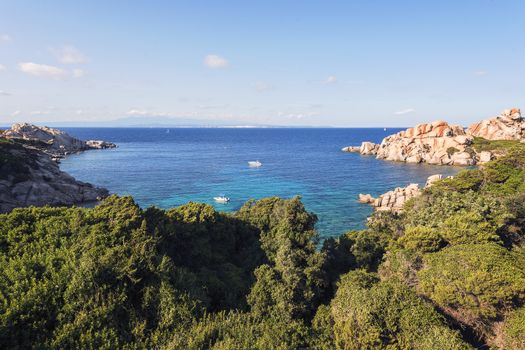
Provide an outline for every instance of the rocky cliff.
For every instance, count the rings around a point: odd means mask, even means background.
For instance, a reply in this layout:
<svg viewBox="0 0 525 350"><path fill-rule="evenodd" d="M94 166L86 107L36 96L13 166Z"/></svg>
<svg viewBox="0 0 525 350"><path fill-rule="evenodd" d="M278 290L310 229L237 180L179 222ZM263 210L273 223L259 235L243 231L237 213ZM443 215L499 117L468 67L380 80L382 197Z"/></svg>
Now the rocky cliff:
<svg viewBox="0 0 525 350"><path fill-rule="evenodd" d="M22 140L27 146L35 148L49 155L54 159L58 159L62 158L66 155L92 149L96 149L113 148L117 146L113 143L104 141L96 140L83 141L73 137L60 130L47 127L41 127L26 123L22 123L12 125L11 129L5 130L2 136L8 139Z"/></svg>
<svg viewBox="0 0 525 350"><path fill-rule="evenodd" d="M101 188L97 188L90 184L78 181L66 173L60 170L57 163L53 161L49 155L31 146L27 146L23 141L0 138L0 212L7 212L16 207L49 205L53 206L64 205L70 205L98 200L108 195L108 190Z"/></svg>
<svg viewBox="0 0 525 350"><path fill-rule="evenodd" d="M477 137L481 137L488 140L520 140L525 137L525 120L522 118L520 109L515 108L513 109L505 110L499 115L493 118L487 119L477 123L472 124L466 131L467 134Z"/></svg>
<svg viewBox="0 0 525 350"><path fill-rule="evenodd" d="M495 153L479 150L473 145L474 141L483 138L487 140L521 140L525 135L525 123L518 108L505 111L497 117L474 124L465 131L461 125L451 125L444 121L437 121L425 124L421 124L384 138L380 145L369 142L364 142L359 146L351 146L341 149L347 152L358 152L364 155L374 155L379 159L415 163L423 163L442 165L460 165L464 166L473 165L490 161L495 157Z"/></svg>

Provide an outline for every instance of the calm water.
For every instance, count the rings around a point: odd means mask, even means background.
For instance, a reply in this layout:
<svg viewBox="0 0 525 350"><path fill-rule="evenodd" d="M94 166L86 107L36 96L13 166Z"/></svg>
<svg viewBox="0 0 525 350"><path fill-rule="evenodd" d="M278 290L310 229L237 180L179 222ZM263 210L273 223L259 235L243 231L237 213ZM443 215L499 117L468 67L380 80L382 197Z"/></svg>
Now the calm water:
<svg viewBox="0 0 525 350"><path fill-rule="evenodd" d="M399 186L404 186L411 182L423 184L428 176L437 173L454 174L459 168L438 166L406 164L377 160L373 157L339 151L343 146L358 145L365 140L379 142L382 138L400 130L366 129L196 129L174 128L169 130L157 128L138 129L132 128L64 128L67 132L81 139L102 139L117 143L119 148L110 150L92 151L70 156L62 162L61 168L78 179L108 188L113 193L133 196L142 207L153 206L167 208L193 201L208 203L223 211L234 211L250 198L257 199L270 196L291 197L300 194L308 210L316 213L319 218L318 229L323 237L339 235L349 230L363 228L367 217L372 211L370 206L357 203L356 199L359 193L370 193L375 196ZM232 199L229 204L215 204L212 198L223 193ZM260 160L264 165L260 168L249 168L246 163L251 160Z"/></svg>

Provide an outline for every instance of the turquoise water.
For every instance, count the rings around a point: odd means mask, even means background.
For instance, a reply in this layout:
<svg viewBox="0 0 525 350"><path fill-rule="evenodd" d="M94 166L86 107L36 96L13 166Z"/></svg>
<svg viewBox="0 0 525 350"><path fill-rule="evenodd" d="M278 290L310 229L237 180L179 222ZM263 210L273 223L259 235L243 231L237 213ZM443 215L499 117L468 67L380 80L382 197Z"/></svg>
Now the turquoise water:
<svg viewBox="0 0 525 350"><path fill-rule="evenodd" d="M341 152L343 146L358 145L363 141L379 142L382 138L400 129L365 129L214 129L176 128L172 129L158 128L64 128L68 133L83 139L102 139L119 144L117 149L92 151L70 156L61 163L61 168L80 180L108 188L113 193L133 196L142 207L153 206L167 208L193 201L207 203L222 211L235 211L248 199L258 199L270 196L291 197L300 194L308 210L316 213L319 219L317 227L322 237L336 236L349 230L363 228L367 217L373 211L370 206L357 203L356 199L359 193L369 193L375 196L399 186L404 186L412 182L423 184L428 176L438 173L448 175L457 172L460 168L398 163L378 160L373 157ZM224 204L215 203L212 198L222 193L231 198L231 202ZM264 164L259 168L249 168L247 161L258 160Z"/></svg>

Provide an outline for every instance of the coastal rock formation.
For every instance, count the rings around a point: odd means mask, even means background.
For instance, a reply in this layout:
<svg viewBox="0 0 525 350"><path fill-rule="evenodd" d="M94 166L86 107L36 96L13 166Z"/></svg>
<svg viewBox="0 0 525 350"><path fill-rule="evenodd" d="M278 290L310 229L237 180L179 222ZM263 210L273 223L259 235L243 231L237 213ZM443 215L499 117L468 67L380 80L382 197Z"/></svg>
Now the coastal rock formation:
<svg viewBox="0 0 525 350"><path fill-rule="evenodd" d="M376 157L380 159L418 163L424 162L429 164L448 165L471 165L475 164L475 154L466 152L467 147L472 143L473 137L466 135L462 127L458 125L450 125L444 121L437 121L427 124L421 124L385 138L377 150Z"/></svg>
<svg viewBox="0 0 525 350"><path fill-rule="evenodd" d="M360 153L360 146L348 146L343 148L340 150L344 152L349 152Z"/></svg>
<svg viewBox="0 0 525 350"><path fill-rule="evenodd" d="M68 154L75 153L91 149L114 148L115 144L108 142L96 140L83 141L69 135L63 131L47 127L41 127L26 123L13 124L11 129L5 130L2 136L8 139L24 140L26 145L38 149L56 159L61 158Z"/></svg>
<svg viewBox="0 0 525 350"><path fill-rule="evenodd" d="M0 138L0 212L7 212L17 207L49 205L53 206L64 205L71 205L84 202L96 201L108 195L108 190L101 188L97 188L90 184L78 181L68 174L60 170L56 162L47 154L34 148L28 147L16 140L10 141Z"/></svg>
<svg viewBox="0 0 525 350"><path fill-rule="evenodd" d="M514 108L502 112L499 116L481 121L473 124L466 130L466 133L475 137L481 137L490 140L519 140L525 137L525 122L521 115L520 109Z"/></svg>
<svg viewBox="0 0 525 350"><path fill-rule="evenodd" d="M424 162L429 164L446 165L474 165L477 161L476 153L469 147L473 141L473 137L466 134L463 128L458 125L450 125L444 121L434 121L436 122L425 124L420 124L414 127L389 136L383 139L380 145L369 142L363 142L358 151L362 154L369 155L376 155L376 158L381 159L413 163L420 163ZM357 147L345 147L343 151L357 152Z"/></svg>
<svg viewBox="0 0 525 350"><path fill-rule="evenodd" d="M398 213L402 211L404 203L410 199L418 196L421 194L421 190L418 184L412 183L405 187L399 187L385 193L376 198L372 197L370 194L359 194L358 198L358 202L372 205L377 211L392 211ZM444 178L440 173L427 178L425 188L432 186L436 182Z"/></svg>

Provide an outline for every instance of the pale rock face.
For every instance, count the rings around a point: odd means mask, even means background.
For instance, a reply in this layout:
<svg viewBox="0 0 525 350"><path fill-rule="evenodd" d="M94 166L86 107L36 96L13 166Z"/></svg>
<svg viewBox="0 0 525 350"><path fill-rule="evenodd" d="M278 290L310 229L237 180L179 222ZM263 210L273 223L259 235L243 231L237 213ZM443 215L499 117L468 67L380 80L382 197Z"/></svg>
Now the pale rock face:
<svg viewBox="0 0 525 350"><path fill-rule="evenodd" d="M425 188L427 188L431 186L436 182L442 179L443 178L442 174L436 174L428 177L425 186Z"/></svg>
<svg viewBox="0 0 525 350"><path fill-rule="evenodd" d="M73 137L60 130L47 127L41 127L26 123L13 124L11 129L5 130L2 136L8 139L19 139L32 141L31 146L38 149L55 158L59 158L72 153L76 153L90 149L114 148L116 145L112 143L103 141L83 141Z"/></svg>
<svg viewBox="0 0 525 350"><path fill-rule="evenodd" d="M373 203L374 199L370 194L359 194L358 201L361 203L368 204Z"/></svg>
<svg viewBox="0 0 525 350"><path fill-rule="evenodd" d="M343 148L342 147L341 151L346 152L360 152L360 147L358 146L348 146Z"/></svg>
<svg viewBox="0 0 525 350"><path fill-rule="evenodd" d="M521 115L520 109L514 108L515 109L504 110L499 116L481 121L473 124L466 130L467 134L477 137L481 137L490 140L519 140L525 137L525 122Z"/></svg>
<svg viewBox="0 0 525 350"><path fill-rule="evenodd" d="M468 165L475 164L475 159L467 153L463 152L467 146L471 144L473 140L471 136L466 135L462 127L458 125L450 125L444 121L437 121L427 124L420 124L413 128L408 129L387 137L383 140L377 151L377 158L381 159L414 163L424 163L443 165ZM455 152L448 152L451 148ZM466 159L467 154L470 160Z"/></svg>
<svg viewBox="0 0 525 350"><path fill-rule="evenodd" d="M379 149L379 145L376 144L371 142L362 142L362 143L359 149L359 152L364 155L374 155L376 154L378 149Z"/></svg>
<svg viewBox="0 0 525 350"><path fill-rule="evenodd" d="M392 211L397 213L401 212L406 201L412 198L418 197L422 192L418 184L412 183L405 187L399 187L385 193L374 199L370 194L359 194L358 200L360 203L369 204L373 206L375 210L382 211ZM439 174L428 177L425 185L425 189L431 186L438 181L442 180L443 176Z"/></svg>
<svg viewBox="0 0 525 350"><path fill-rule="evenodd" d="M490 161L493 159L493 155L491 152L487 151L483 151L478 154L478 163L485 163Z"/></svg>

